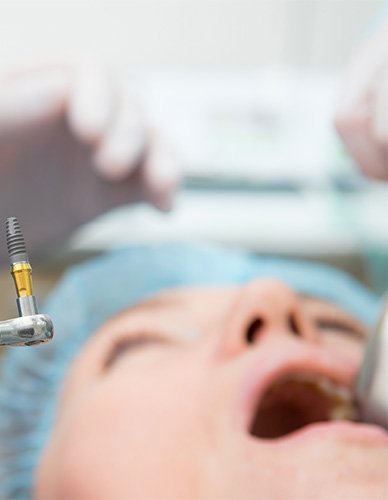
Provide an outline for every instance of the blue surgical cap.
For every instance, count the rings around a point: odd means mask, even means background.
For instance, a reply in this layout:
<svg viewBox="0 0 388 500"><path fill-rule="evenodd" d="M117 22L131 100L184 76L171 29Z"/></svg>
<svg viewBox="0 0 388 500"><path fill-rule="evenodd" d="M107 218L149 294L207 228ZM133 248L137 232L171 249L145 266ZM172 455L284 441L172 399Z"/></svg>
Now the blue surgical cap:
<svg viewBox="0 0 388 500"><path fill-rule="evenodd" d="M322 298L337 304L369 325L375 320L379 302L369 291L343 273L323 265L258 256L243 251L211 246L170 244L159 246L138 246L112 252L76 266L68 270L60 283L41 310L52 317L56 332L54 339L51 343L35 347L8 348L3 364L0 392L0 498L19 499L30 498L36 467L52 426L62 380L72 360L92 332L108 318L123 309L161 290L181 286L239 284L256 278L271 277L280 279L299 292Z"/></svg>

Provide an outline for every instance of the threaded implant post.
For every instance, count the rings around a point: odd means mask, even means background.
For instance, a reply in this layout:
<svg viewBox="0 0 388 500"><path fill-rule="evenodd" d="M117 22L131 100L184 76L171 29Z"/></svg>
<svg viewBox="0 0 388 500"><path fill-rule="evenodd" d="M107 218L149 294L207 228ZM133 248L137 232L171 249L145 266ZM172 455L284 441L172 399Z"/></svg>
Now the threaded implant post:
<svg viewBox="0 0 388 500"><path fill-rule="evenodd" d="M27 254L25 242L20 226L18 219L15 217L8 217L6 221L6 237L8 252L11 264L12 265L18 262L29 262L28 254Z"/></svg>

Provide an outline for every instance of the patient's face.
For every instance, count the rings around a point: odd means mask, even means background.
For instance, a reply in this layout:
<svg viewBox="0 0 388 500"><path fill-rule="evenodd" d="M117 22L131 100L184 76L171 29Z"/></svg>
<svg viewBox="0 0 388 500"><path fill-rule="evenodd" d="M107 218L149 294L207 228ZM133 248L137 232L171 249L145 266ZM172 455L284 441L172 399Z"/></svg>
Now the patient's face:
<svg viewBox="0 0 388 500"><path fill-rule="evenodd" d="M387 496L388 439L386 433L377 427L345 421L355 417L350 389L360 360L365 332L363 326L336 307L310 297L299 296L278 281L261 280L239 287L176 290L161 294L123 313L106 324L92 337L72 366L64 390L57 422L39 468L36 490L37 497L61 499L199 498L203 499L288 498L382 498ZM330 419L347 419L341 422Z"/></svg>

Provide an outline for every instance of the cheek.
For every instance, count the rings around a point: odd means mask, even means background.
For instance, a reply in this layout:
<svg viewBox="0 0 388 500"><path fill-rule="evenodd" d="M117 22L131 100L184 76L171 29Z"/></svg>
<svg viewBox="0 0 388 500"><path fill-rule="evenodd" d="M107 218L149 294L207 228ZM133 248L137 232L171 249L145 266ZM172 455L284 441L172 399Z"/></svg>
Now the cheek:
<svg viewBox="0 0 388 500"><path fill-rule="evenodd" d="M206 434L197 423L204 420L200 418L197 402L203 400L193 371L180 367L139 374L129 371L123 362L121 367L89 391L84 397L82 402L78 399L77 408L67 408L54 435L49 453L55 479L55 490L50 491L51 496L66 498L122 496L123 492L130 497L144 496L145 492L149 498L160 496L162 492L174 492L176 496L181 497L194 490L198 479L195 472L199 469L197 461L202 454L201 449L206 442Z"/></svg>
<svg viewBox="0 0 388 500"><path fill-rule="evenodd" d="M332 334L328 333L324 335L322 343L327 349L340 356L352 363L353 365L358 366L361 361L363 354L365 346L362 342L351 338L344 335Z"/></svg>

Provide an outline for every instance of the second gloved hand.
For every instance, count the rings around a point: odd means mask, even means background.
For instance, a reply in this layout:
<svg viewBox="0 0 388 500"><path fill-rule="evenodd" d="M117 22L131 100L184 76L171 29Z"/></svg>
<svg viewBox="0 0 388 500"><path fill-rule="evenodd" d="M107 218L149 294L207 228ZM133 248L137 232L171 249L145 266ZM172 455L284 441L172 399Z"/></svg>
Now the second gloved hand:
<svg viewBox="0 0 388 500"><path fill-rule="evenodd" d="M20 218L30 243L34 249L57 241L81 224L110 208L123 203L145 201L162 210L168 210L179 181L178 169L172 149L159 133L147 122L138 100L125 88L120 88L100 63L88 57L77 62L41 65L10 72L0 81L0 216L16 215Z"/></svg>
<svg viewBox="0 0 388 500"><path fill-rule="evenodd" d="M367 175L374 178L387 181L388 177L388 20L385 20L374 34L363 44L347 71L336 113L335 122L338 131L348 151L362 171Z"/></svg>

